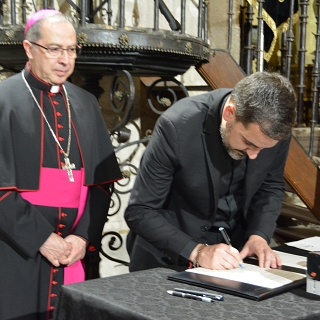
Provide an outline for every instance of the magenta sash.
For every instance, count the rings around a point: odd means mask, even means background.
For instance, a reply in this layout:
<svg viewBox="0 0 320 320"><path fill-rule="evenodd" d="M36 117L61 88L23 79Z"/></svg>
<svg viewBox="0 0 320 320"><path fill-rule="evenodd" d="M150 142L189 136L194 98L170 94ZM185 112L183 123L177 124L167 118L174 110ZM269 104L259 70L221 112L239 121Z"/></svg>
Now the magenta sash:
<svg viewBox="0 0 320 320"><path fill-rule="evenodd" d="M81 170L72 170L74 178L74 182L70 182L66 171L58 169L42 167L40 173L40 181L39 190L35 191L30 191L20 192L22 198L35 205L56 207L73 208L78 208L77 216L71 229L71 232L73 230L83 215L87 199L88 191L88 187L84 185L84 171L82 167ZM64 284L69 284L84 281L85 277L84 267L82 261L76 261L73 265L64 268Z"/></svg>

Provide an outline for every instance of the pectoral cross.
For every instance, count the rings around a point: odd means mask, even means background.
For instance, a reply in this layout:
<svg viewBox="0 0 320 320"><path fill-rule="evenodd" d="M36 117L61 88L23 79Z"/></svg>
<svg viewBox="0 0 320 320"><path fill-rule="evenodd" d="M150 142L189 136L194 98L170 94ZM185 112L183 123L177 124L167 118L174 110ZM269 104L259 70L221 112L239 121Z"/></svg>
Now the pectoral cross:
<svg viewBox="0 0 320 320"><path fill-rule="evenodd" d="M70 163L70 161L68 157L64 157L65 162L65 166L62 166L63 171L64 170L67 170L68 175L69 179L70 182L74 182L74 178L73 176L72 169L75 169L75 165L74 163Z"/></svg>

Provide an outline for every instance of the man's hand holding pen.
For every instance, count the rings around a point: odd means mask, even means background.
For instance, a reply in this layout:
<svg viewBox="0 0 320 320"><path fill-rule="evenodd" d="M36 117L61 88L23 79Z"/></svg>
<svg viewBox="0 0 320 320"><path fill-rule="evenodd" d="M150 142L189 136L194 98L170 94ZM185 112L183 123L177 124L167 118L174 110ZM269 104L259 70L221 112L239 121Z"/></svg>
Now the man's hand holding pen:
<svg viewBox="0 0 320 320"><path fill-rule="evenodd" d="M221 244L211 245L205 246L201 251L198 258L198 262L200 266L206 268L216 270L221 270L238 268L243 262L237 249L224 243L219 243ZM197 251L197 246L193 252L195 254L190 256L194 261Z"/></svg>
<svg viewBox="0 0 320 320"><path fill-rule="evenodd" d="M246 243L240 253L236 248L232 247L230 239L225 229L222 226L219 230L226 244L206 245L200 244L195 247L189 258L192 261L197 261L197 265L206 268L216 270L233 269L238 267L242 267L242 259L243 259L249 256L256 256L259 262L259 266L263 268L277 268L282 266L280 257L270 248L266 240L257 235L251 235Z"/></svg>
<svg viewBox="0 0 320 320"><path fill-rule="evenodd" d="M243 262L239 252L236 248L232 247L230 239L226 231L223 227L220 227L219 230L226 244L221 243L219 244L209 246L207 245L197 245L190 256L192 258L196 261L199 266L210 269L216 270L233 269L238 267L242 267Z"/></svg>

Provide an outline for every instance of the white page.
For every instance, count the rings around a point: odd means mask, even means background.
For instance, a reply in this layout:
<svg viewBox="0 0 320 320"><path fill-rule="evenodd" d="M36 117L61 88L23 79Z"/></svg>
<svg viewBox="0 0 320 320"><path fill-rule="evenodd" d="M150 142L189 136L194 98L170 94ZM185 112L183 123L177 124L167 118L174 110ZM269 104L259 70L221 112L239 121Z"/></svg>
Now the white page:
<svg viewBox="0 0 320 320"><path fill-rule="evenodd" d="M296 241L294 241L286 243L286 245L292 246L298 248L309 251L320 251L320 237L316 236L312 237Z"/></svg>
<svg viewBox="0 0 320 320"><path fill-rule="evenodd" d="M196 273L220 278L225 279L241 282L268 288L276 288L290 283L294 281L302 279L306 277L306 275L296 273L282 270L278 269L266 269L253 265L244 263L242 268L237 268L229 270L212 270L200 267L186 270L188 272Z"/></svg>
<svg viewBox="0 0 320 320"><path fill-rule="evenodd" d="M307 270L307 258L303 256L300 256L282 252L276 250L272 250L275 252L280 256L282 263L282 265L287 266L303 269Z"/></svg>

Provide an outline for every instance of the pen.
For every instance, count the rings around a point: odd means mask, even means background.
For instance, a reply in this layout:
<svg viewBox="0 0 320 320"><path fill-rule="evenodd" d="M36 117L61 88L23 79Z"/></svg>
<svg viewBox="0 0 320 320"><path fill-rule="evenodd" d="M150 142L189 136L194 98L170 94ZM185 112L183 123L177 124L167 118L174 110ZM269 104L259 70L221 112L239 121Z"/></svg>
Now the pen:
<svg viewBox="0 0 320 320"><path fill-rule="evenodd" d="M219 231L220 231L227 245L231 246L231 241L226 231L223 227L219 227Z"/></svg>
<svg viewBox="0 0 320 320"><path fill-rule="evenodd" d="M179 292L188 293L194 295L205 297L206 297L210 298L214 300L221 301L224 299L224 296L222 295L210 293L203 292L191 290L186 289L174 288L175 291Z"/></svg>
<svg viewBox="0 0 320 320"><path fill-rule="evenodd" d="M186 298L199 301L206 302L214 302L214 300L210 298L206 297L203 297L186 293L180 292L169 290L168 289L167 293L171 294L171 295L179 297Z"/></svg>
<svg viewBox="0 0 320 320"><path fill-rule="evenodd" d="M227 245L232 246L231 243L231 241L226 231L223 227L219 227L219 231L220 231ZM239 264L240 268L243 268L243 265L241 264Z"/></svg>

